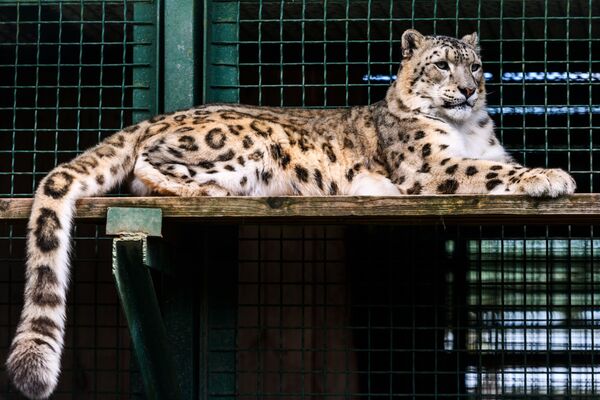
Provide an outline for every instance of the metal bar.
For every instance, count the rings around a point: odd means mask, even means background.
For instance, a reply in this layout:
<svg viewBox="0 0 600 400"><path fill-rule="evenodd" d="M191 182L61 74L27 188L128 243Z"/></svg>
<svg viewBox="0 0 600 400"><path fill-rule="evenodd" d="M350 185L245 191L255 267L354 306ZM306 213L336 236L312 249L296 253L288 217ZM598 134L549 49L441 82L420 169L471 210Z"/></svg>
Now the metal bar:
<svg viewBox="0 0 600 400"><path fill-rule="evenodd" d="M159 208L120 207L119 207L109 207L107 212L106 235L136 234L157 237L161 237L162 223L162 210Z"/></svg>
<svg viewBox="0 0 600 400"><path fill-rule="evenodd" d="M165 327L163 323L149 270L144 264L145 257L144 253L145 235L137 238L118 238L113 240L113 273L117 286L118 292L126 317L145 388L147 399L183 399L178 385L175 366L170 353Z"/></svg>
<svg viewBox="0 0 600 400"><path fill-rule="evenodd" d="M204 102L239 102L239 90L234 86L239 85L239 72L238 68L239 52L239 46L237 42L239 38L237 18L239 14L239 2L226 2L207 0L205 4L204 49ZM230 87L216 87L225 85Z"/></svg>
<svg viewBox="0 0 600 400"><path fill-rule="evenodd" d="M199 86L201 82L198 75L200 72L198 63L201 59L199 50L200 40L199 36L201 11L200 2L193 0L164 0L164 26L169 28L164 30L164 56L163 60L164 76L163 80L164 96L164 111L170 111L188 108L198 103L200 91Z"/></svg>
<svg viewBox="0 0 600 400"><path fill-rule="evenodd" d="M158 58L158 20L159 16L158 9L160 1L144 3L135 3L133 7L134 11L134 18L143 21L155 21L155 24L133 25L133 40L141 45L134 46L133 51L133 105L132 122L136 122L147 119L158 112L159 87Z"/></svg>

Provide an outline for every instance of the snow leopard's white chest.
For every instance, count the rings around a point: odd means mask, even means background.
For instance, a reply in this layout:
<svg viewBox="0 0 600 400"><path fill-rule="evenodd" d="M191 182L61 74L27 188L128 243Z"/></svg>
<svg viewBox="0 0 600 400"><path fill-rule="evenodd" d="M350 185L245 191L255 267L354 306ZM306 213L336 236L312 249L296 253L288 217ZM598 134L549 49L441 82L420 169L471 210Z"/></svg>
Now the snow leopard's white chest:
<svg viewBox="0 0 600 400"><path fill-rule="evenodd" d="M451 156L465 158L470 158L494 161L505 161L508 157L507 153L495 137L493 130L493 125L491 121L485 127L480 127L476 121L469 121L459 126L451 125L448 131L450 145L448 149Z"/></svg>

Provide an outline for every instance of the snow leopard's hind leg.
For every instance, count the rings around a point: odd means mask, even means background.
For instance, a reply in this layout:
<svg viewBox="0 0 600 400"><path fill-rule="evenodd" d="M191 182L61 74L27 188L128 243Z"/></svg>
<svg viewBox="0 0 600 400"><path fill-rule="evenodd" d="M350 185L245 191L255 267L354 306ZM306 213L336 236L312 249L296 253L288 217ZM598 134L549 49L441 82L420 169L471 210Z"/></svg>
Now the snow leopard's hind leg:
<svg viewBox="0 0 600 400"><path fill-rule="evenodd" d="M231 193L226 189L212 181L198 182L191 177L190 170L187 165L173 162L159 165L154 165L146 159L139 158L136 163L134 170L135 179L133 185L133 190L142 194L145 188L148 194L157 194L167 196L194 197L201 196L212 196L216 197L229 196ZM140 182L144 188L139 188Z"/></svg>

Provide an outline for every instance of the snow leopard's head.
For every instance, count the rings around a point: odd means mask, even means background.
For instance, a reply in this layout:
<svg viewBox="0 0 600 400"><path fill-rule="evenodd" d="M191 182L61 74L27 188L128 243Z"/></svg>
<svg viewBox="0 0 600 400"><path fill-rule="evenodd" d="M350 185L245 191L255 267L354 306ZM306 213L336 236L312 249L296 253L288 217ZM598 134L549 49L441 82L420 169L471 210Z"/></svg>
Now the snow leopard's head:
<svg viewBox="0 0 600 400"><path fill-rule="evenodd" d="M484 77L478 43L477 33L464 36L460 39L443 36L425 36L415 30L409 29L402 34L402 51L403 59L395 87L397 98L401 101L401 106L411 109L417 109L458 122L468 119L476 110L485 107L485 94Z"/></svg>

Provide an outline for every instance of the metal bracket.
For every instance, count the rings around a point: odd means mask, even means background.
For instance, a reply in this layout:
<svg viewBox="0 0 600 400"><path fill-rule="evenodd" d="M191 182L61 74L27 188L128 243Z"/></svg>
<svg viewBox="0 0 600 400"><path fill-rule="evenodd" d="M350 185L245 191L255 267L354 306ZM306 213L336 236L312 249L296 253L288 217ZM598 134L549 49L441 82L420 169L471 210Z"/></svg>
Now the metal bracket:
<svg viewBox="0 0 600 400"><path fill-rule="evenodd" d="M109 207L107 213L107 218L106 231L107 235L118 235L122 236L139 235L154 237L162 237L162 210L158 208L140 208L118 207Z"/></svg>
<svg viewBox="0 0 600 400"><path fill-rule="evenodd" d="M113 270L118 292L128 324L136 356L139 363L147 398L152 399L182 399L172 355L168 343L167 335L148 266L163 270L164 251L156 236L161 237L162 213L160 209L138 208L109 208L106 228L107 234L119 234L117 238L113 239Z"/></svg>

